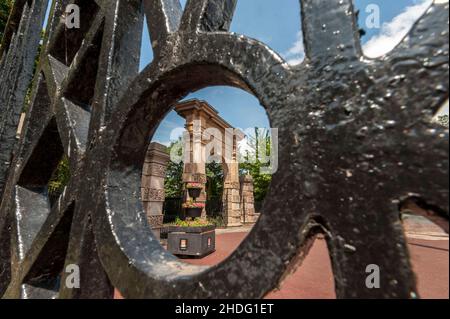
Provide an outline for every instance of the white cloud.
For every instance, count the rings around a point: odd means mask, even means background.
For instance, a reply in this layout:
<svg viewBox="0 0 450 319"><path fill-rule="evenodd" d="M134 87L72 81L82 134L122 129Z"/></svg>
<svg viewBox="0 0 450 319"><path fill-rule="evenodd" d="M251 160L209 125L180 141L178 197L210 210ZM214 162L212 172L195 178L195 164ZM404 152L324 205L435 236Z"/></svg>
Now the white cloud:
<svg viewBox="0 0 450 319"><path fill-rule="evenodd" d="M170 147L172 143L173 142L167 141L155 140L151 142L153 142L158 143L167 147Z"/></svg>
<svg viewBox="0 0 450 319"><path fill-rule="evenodd" d="M382 26L379 34L373 37L363 45L363 49L366 56L373 58L382 56L395 48L408 33L414 24L426 11L432 2L431 0L420 0L417 5L406 7L405 11L395 17L392 21L384 23Z"/></svg>
<svg viewBox="0 0 450 319"><path fill-rule="evenodd" d="M300 30L297 35L297 39L295 43L293 45L283 56L290 65L295 65L299 64L304 60L305 56L305 51L303 39L303 34Z"/></svg>

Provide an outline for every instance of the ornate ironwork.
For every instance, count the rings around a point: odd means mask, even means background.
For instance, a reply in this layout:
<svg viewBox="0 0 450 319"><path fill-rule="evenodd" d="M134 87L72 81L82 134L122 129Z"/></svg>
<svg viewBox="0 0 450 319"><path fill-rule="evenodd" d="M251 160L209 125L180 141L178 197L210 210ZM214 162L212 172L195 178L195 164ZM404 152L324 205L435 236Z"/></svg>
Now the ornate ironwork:
<svg viewBox="0 0 450 319"><path fill-rule="evenodd" d="M35 78L33 96L24 131L10 168L0 208L0 295L6 298L111 298L114 286L127 298L260 298L276 287L285 276L302 262L317 232L326 234L331 257L338 297L409 298L418 296L398 212L398 202L414 193L448 213L448 130L428 120L448 95L448 4L433 4L398 47L381 59L367 59L361 51L352 0L301 0L307 60L297 67L290 66L276 53L261 42L227 32L237 0L189 0L183 13L178 0L143 0L114 0L78 0L82 15L81 29L66 29L59 19L68 1L60 0L53 5L48 35ZM279 171L274 177L260 220L243 244L222 264L208 269L186 265L164 250L152 234L140 198L141 173L149 138L171 106L189 93L210 85L231 85L253 93L265 107L273 127L279 128ZM57 203L50 207L45 186L63 153L70 159L71 179ZM148 17L155 58L146 69L138 73L143 11ZM81 289L69 289L63 284L67 276L64 265L78 264L81 271ZM381 289L367 289L365 268L376 263L382 270ZM22 48L11 45L8 49L16 54Z"/></svg>
<svg viewBox="0 0 450 319"><path fill-rule="evenodd" d="M23 0L17 0L12 10L0 49L0 154L0 195L1 195L12 159L12 155L16 144L16 135L20 114L24 108L25 102L31 79L33 75L33 69L41 36L41 29L36 25L42 25L49 0L34 2Z"/></svg>

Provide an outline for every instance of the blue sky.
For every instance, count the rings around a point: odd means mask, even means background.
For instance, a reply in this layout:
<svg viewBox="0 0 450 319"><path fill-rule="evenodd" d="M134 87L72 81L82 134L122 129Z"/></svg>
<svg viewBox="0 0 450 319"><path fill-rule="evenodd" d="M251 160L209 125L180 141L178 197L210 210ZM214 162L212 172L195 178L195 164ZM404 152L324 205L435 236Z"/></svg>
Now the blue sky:
<svg viewBox="0 0 450 319"><path fill-rule="evenodd" d="M239 0L230 31L251 37L264 42L282 56L291 64L298 64L304 59L303 44L301 33L300 6L298 0ZM365 53L369 56L380 56L390 51L405 35L414 23L424 12L431 0L355 0L354 4L360 11L360 26L366 26L366 20L374 11L365 12L370 4L378 4L380 11L380 28L369 28L365 27L367 34L362 40ZM264 110L255 97L241 90L227 87L211 87L197 92L187 97L205 100L215 107L223 118L236 127L243 129L254 127L270 127L267 117ZM170 132L176 127L184 127L184 120L172 111L161 124L152 140L165 144L169 143ZM141 67L145 67L152 60L152 56L148 32L144 32ZM181 1L184 7L186 1Z"/></svg>
<svg viewBox="0 0 450 319"><path fill-rule="evenodd" d="M303 41L301 31L300 7L299 0L239 0L231 27L232 32L245 35L263 42L277 52L289 63L294 65L300 63L304 59ZM368 33L362 39L362 43L365 54L370 57L375 57L383 55L395 47L407 33L415 22L425 11L431 0L354 0L355 7L360 10L359 23ZM234 126L245 130L255 126L265 128L270 127L265 111L254 96L238 89L226 87L210 87L189 95L186 99L195 98L205 100L217 109L222 117ZM171 132L176 128L184 128L184 120L172 111L160 125L152 140L169 145ZM141 70L152 61L153 57L148 31L145 24L141 54ZM376 28L368 28L366 22L368 17L371 17L373 12L367 12L368 6L374 4L379 7L380 26ZM180 0L183 8L187 0ZM444 113L448 114L448 104L444 109Z"/></svg>

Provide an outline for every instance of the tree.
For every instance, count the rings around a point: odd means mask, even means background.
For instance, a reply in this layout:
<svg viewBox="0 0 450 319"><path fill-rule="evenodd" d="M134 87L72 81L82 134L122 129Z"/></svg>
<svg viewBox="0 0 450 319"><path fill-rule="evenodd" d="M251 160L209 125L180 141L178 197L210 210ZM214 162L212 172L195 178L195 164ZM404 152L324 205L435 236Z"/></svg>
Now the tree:
<svg viewBox="0 0 450 319"><path fill-rule="evenodd" d="M13 0L0 0L0 42L3 37L4 32L9 16L11 10L14 2Z"/></svg>
<svg viewBox="0 0 450 319"><path fill-rule="evenodd" d="M270 154L272 147L272 141L269 130L264 130L259 128L255 128L255 137L249 139L249 150L246 151L246 154L240 154L241 158L239 168L241 175L249 174L253 177L254 185L254 193L256 202L261 202L265 199L272 179L272 175L261 173L261 169L268 166L268 163L263 163L261 160L260 152L264 152ZM165 183L166 198L178 198L183 196L183 180L182 182L184 162L177 163L170 161L167 168ZM206 165L207 185L207 200L221 198L223 193L224 173L223 168L221 163L210 163ZM182 142L181 137L178 141L171 144L168 149L171 153L175 146L179 151L179 156L182 153Z"/></svg>
<svg viewBox="0 0 450 319"><path fill-rule="evenodd" d="M206 166L207 183L206 187L207 191L207 200L213 199L217 199L222 198L223 191L224 175L222 164L214 162L212 163L208 163Z"/></svg>
<svg viewBox="0 0 450 319"><path fill-rule="evenodd" d="M169 161L166 171L165 184L165 192L167 198L178 198L183 196L183 182L182 182L184 163L182 162L178 163L172 162L174 161ZM179 147L179 143L182 143L181 139L176 142L173 142L168 148L169 154L174 147ZM181 148L180 151L181 153Z"/></svg>
<svg viewBox="0 0 450 319"><path fill-rule="evenodd" d="M254 185L254 196L256 202L262 202L265 198L272 180L272 176L268 174L261 174L261 168L266 167L268 163L262 163L260 153L261 150L266 152L266 154L270 154L272 143L270 133L270 131L261 129L256 127L255 130L255 139L249 138L247 143L251 150L247 150L243 157L239 166L241 175L249 174L252 176Z"/></svg>

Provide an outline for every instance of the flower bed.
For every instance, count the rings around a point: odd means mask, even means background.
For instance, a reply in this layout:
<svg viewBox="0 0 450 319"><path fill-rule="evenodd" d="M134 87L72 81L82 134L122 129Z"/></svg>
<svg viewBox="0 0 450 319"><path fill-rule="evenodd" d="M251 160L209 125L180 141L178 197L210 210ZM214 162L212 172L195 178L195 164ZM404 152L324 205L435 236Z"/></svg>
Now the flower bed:
<svg viewBox="0 0 450 319"><path fill-rule="evenodd" d="M200 183L187 183L186 188L189 189L202 189L204 185Z"/></svg>
<svg viewBox="0 0 450 319"><path fill-rule="evenodd" d="M202 209L206 207L205 203L196 202L192 201L188 201L182 205L183 208L188 209L193 208L197 208Z"/></svg>
<svg viewBox="0 0 450 319"><path fill-rule="evenodd" d="M199 218L195 218L194 220L182 220L179 218L177 218L175 222L170 224L169 225L169 226L188 227L200 227L211 226L214 224L207 220Z"/></svg>

